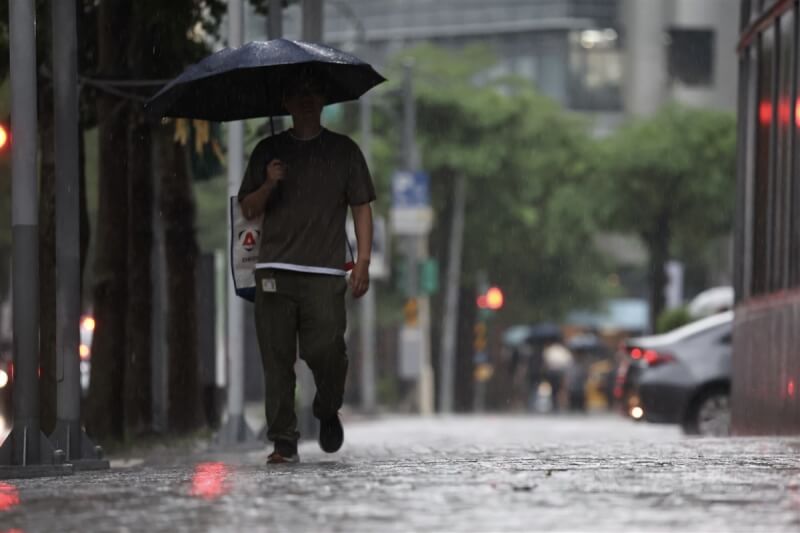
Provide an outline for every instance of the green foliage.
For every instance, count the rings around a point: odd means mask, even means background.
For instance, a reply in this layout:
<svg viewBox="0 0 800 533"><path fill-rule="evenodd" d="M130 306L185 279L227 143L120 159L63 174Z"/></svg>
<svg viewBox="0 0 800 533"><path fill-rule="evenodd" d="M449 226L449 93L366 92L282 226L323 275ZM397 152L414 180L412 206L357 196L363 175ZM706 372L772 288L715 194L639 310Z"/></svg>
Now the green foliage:
<svg viewBox="0 0 800 533"><path fill-rule="evenodd" d="M227 238L228 202L227 181L224 176L218 176L209 180L195 183L193 188L197 207L197 232L198 244L201 250L208 252L227 249Z"/></svg>
<svg viewBox="0 0 800 533"><path fill-rule="evenodd" d="M692 318L685 306L665 311L658 316L656 323L656 333L666 333L691 322Z"/></svg>
<svg viewBox="0 0 800 533"><path fill-rule="evenodd" d="M676 239L691 242L701 242L730 230L734 203L735 181L735 155L736 137L735 118L731 113L685 108L670 104L651 118L631 121L600 146L596 189L603 192L602 201L604 220L612 228L646 235L655 231L659 216L667 216Z"/></svg>
<svg viewBox="0 0 800 533"><path fill-rule="evenodd" d="M423 168L431 175L431 194L437 220L431 243L435 256L446 259L454 177L465 176L468 186L464 245L463 284L473 286L477 271L487 269L491 282L500 286L509 297L503 312L511 320L530 320L540 317L557 317L575 305L591 304L599 297L605 272L602 259L590 244L595 208L592 194L587 188L590 178L589 144L584 123L535 91L528 82L512 78L488 79L485 74L497 60L484 48L474 47L458 53L423 45L398 58L386 74L393 82L386 85L378 115L378 138L372 145L384 200L389 196L388 177L399 159L400 103L397 87L402 77L402 64L411 59L414 64L414 86L417 104L417 140L421 152Z"/></svg>
<svg viewBox="0 0 800 533"><path fill-rule="evenodd" d="M716 237L731 231L735 186L735 156L736 136L735 119L733 114L668 105L651 118L633 120L600 145L597 154L597 171L594 185L602 210L601 218L607 227L640 235L647 246L650 256L649 272L651 316L657 318L663 307L663 288L667 281L664 272L665 263L669 258L683 259L692 271L697 264L700 250Z"/></svg>

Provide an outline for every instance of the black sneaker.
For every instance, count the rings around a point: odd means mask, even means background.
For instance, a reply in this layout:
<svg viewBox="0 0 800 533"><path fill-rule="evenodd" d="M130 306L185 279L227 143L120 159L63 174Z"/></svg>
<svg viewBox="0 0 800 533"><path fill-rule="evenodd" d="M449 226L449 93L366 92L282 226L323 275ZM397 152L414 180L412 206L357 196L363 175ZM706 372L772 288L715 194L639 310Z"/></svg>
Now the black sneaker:
<svg viewBox="0 0 800 533"><path fill-rule="evenodd" d="M344 434L342 425L337 412L334 416L320 420L319 443L321 449L327 453L334 453L340 449L343 443Z"/></svg>
<svg viewBox="0 0 800 533"><path fill-rule="evenodd" d="M276 464L295 463L299 462L299 456L297 452L297 444L283 441L275 441L274 451L268 456L267 464Z"/></svg>

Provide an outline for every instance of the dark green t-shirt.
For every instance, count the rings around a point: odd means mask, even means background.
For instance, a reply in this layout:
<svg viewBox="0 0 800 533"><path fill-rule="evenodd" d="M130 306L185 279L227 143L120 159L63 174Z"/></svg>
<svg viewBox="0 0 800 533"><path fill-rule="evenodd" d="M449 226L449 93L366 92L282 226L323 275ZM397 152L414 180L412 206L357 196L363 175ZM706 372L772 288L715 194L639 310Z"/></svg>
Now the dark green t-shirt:
<svg viewBox="0 0 800 533"><path fill-rule="evenodd" d="M253 149L238 195L239 201L262 185L266 179L266 168L269 161L276 158L287 164L286 176L271 193L264 215L259 261L259 266L307 267L338 270L343 270L346 259L346 241L345 224L347 207L372 202L376 197L373 183L364 157L356 143L346 136L325 129L316 137L309 140L297 140L287 131L263 140Z"/></svg>

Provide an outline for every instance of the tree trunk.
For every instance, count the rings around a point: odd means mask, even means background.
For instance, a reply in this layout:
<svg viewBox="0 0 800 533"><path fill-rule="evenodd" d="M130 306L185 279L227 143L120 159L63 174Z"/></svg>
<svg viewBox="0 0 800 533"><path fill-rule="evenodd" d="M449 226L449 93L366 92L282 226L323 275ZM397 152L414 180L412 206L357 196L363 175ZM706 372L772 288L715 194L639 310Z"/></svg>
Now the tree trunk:
<svg viewBox="0 0 800 533"><path fill-rule="evenodd" d="M132 111L130 117L129 185L128 250L128 302L126 332L127 336L124 378L124 404L126 435L134 436L149 432L152 428L151 341L152 293L151 256L153 240L152 219L153 190L151 156L151 135L150 126L138 111Z"/></svg>
<svg viewBox="0 0 800 533"><path fill-rule="evenodd" d="M658 218L655 229L643 236L647 246L649 254L650 308L650 325L651 331L656 331L656 324L658 319L665 307L665 289L668 281L666 267L669 257L669 251L671 236L669 215L663 214Z"/></svg>
<svg viewBox="0 0 800 533"><path fill-rule="evenodd" d="M198 249L195 237L195 208L191 181L186 152L183 147L172 140L172 127L161 128L159 141L162 161L160 206L163 218L164 237L167 271L168 308L167 315L168 379L168 425L170 430L179 433L186 433L201 427L200 411L199 370L196 339L196 268Z"/></svg>
<svg viewBox="0 0 800 533"><path fill-rule="evenodd" d="M472 412L474 403L474 350L475 326L477 315L477 308L475 304L475 288L462 286L460 290L457 335L456 362L454 381L454 411L461 413Z"/></svg>
<svg viewBox="0 0 800 533"><path fill-rule="evenodd" d="M138 108L130 112L129 153L129 264L128 287L129 291L124 392L126 435L133 436L151 431L153 423L152 368L152 342L153 284L151 268L153 245L153 204L152 125ZM147 22L147 18L152 16L150 3L138 2L133 5L130 20L131 35L127 52L130 76L134 78L153 78L149 68L154 62L152 52L156 38Z"/></svg>
<svg viewBox="0 0 800 533"><path fill-rule="evenodd" d="M55 235L55 181L53 93L51 83L40 83L38 90L39 99L40 154L39 237L39 267L40 289L39 297L40 313L40 356L41 376L39 386L41 430L47 435L54 431L57 413L56 408L57 381L56 374L56 260Z"/></svg>
<svg viewBox="0 0 800 533"><path fill-rule="evenodd" d="M128 103L114 96L101 92L97 98L99 138L99 189L94 301L97 326L93 340L91 384L87 409L87 429L97 439L112 438L120 440L124 437L124 410L122 398L126 331L125 313L128 299L127 274L128 179L127 166ZM123 0L106 0L100 4L98 14L98 75L103 78L120 78L124 76L126 53L123 44L128 42L127 25L130 4Z"/></svg>
<svg viewBox="0 0 800 533"><path fill-rule="evenodd" d="M81 284L81 293L83 296L83 282L86 263L90 244L91 234L90 222L89 218L86 185L85 143L83 123L79 123L79 184L80 190L79 194L80 226L80 262Z"/></svg>

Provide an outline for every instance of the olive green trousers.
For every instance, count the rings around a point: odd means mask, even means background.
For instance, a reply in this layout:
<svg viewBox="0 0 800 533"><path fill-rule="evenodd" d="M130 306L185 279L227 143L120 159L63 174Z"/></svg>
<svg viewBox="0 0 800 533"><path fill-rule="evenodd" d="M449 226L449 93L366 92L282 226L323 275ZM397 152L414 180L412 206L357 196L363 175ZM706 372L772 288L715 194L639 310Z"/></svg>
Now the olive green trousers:
<svg viewBox="0 0 800 533"><path fill-rule="evenodd" d="M313 415L320 419L334 416L342 406L348 363L344 337L346 326L345 296L347 283L344 277L302 273L284 270L260 269L256 271L255 317L258 340L262 358L265 384L265 408L268 426L267 437L272 441L296 442L299 438L295 408L296 377L294 368L297 356L304 360L312 372L317 389L313 405Z"/></svg>

